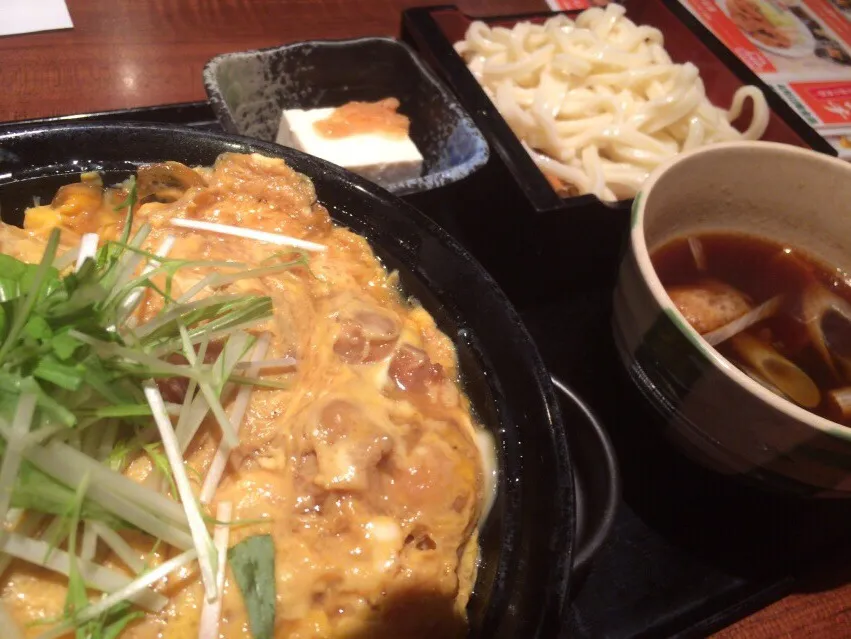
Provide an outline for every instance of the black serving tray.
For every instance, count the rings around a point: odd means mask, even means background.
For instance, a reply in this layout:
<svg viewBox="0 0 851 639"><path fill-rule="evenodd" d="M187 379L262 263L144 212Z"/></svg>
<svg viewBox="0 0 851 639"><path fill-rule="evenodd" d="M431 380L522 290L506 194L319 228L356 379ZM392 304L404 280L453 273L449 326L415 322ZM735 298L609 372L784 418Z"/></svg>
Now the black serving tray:
<svg viewBox="0 0 851 639"><path fill-rule="evenodd" d="M501 282L501 268L508 262L528 266L529 275L545 279L547 288L577 291L593 286L611 287L616 279L620 253L628 233L630 200L606 203L591 195L560 199L453 48L473 19L451 4L413 8L403 12L402 35L457 95L487 139L495 156L490 165L502 165L474 176L478 192L484 195L495 182L500 184L507 200L497 211L483 206L462 220L473 251ZM656 27L666 36L666 47L674 61L695 63L705 81L707 94L715 104L729 104L736 89L745 84L757 85L764 91L772 114L764 139L807 147L836 156L836 150L810 128L796 112L682 7L676 0L624 0L628 16L636 22ZM490 25L510 26L521 21L540 22L556 14L548 12L506 16L476 17ZM478 229L491 225L494 231L482 236ZM747 108L743 116L747 122L751 114Z"/></svg>
<svg viewBox="0 0 851 639"><path fill-rule="evenodd" d="M562 405L572 445L578 450L577 468L586 503L577 518L595 522L590 528L612 526L610 535L581 567L562 636L574 639L642 639L676 637L702 637L760 609L795 589L798 575L819 560L828 559L851 535L851 503L842 501L802 501L770 495L731 482L689 462L660 435L655 413L645 404L622 371L610 333L611 288L596 281L571 291L552 287L546 273L536 279L522 255L535 262L536 244L560 238L543 238L527 229L514 240L519 247L512 258L490 254L499 274L498 280L518 306L553 375L571 386L584 400L564 396ZM461 223L474 207L486 208L497 219L510 210L519 221L533 214L522 194L514 190L505 166L493 161L460 186L405 197L462 238L468 246L481 248L501 225L486 223L477 229ZM207 103L185 104L0 124L0 131L21 126L81 119L162 122L220 130ZM611 500L612 473L605 483L593 478L594 472L612 462L612 452L594 430L576 430L587 410L593 411L607 428L620 468L621 499ZM601 234L594 239L616 260L611 237Z"/></svg>
<svg viewBox="0 0 851 639"><path fill-rule="evenodd" d="M0 129L5 130L49 124L70 123L77 121L106 122L123 121L157 123L170 123L195 128L222 131L222 127L218 122L210 105L207 101L191 102L88 113L65 115L8 122L0 122Z"/></svg>
<svg viewBox="0 0 851 639"><path fill-rule="evenodd" d="M678 637L704 637L794 591L800 575L839 552L851 537L851 500L808 500L772 494L742 484L695 465L669 444L655 410L648 406L623 371L611 335L611 292L597 289L581 295L556 296L548 303L525 309L522 315L554 377L567 380L604 422L618 454L623 496L610 534L573 601L565 636L574 639L640 639Z"/></svg>

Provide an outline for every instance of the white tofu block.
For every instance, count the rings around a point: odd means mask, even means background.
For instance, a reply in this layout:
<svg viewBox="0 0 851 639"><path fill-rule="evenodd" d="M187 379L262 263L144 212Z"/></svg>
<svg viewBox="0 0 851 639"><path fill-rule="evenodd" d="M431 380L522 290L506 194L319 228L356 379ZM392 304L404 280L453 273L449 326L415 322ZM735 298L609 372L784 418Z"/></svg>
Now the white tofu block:
<svg viewBox="0 0 851 639"><path fill-rule="evenodd" d="M293 109L283 111L276 140L278 144L292 147L345 168L384 187L421 176L423 157L409 137L394 137L377 134L358 134L346 137L330 138L321 135L313 124L329 117L335 108L321 108L309 110Z"/></svg>

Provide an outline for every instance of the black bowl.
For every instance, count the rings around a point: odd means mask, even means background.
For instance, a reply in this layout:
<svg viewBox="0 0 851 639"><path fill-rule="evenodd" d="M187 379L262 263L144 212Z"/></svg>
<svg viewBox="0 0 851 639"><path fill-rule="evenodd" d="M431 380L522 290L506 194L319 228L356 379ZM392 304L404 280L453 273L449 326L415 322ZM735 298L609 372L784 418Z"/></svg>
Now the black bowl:
<svg viewBox="0 0 851 639"><path fill-rule="evenodd" d="M621 496L620 472L615 449L604 427L594 412L574 390L553 376L552 381L559 394L564 421L569 424L568 441L573 460L574 496L576 519L574 546L572 558L572 595L577 589L578 583L583 582L595 558L607 540L614 524Z"/></svg>
<svg viewBox="0 0 851 639"><path fill-rule="evenodd" d="M170 126L127 124L73 124L19 130L0 135L0 204L3 220L17 224L34 195L49 200L59 185L74 180L82 170L101 170L108 181L122 179L140 163L171 159L194 165L211 164L222 151L257 152L280 157L313 180L319 197L336 221L365 236L389 269L399 269L405 290L419 299L456 346L467 391L480 417L498 441L498 495L493 511L481 530L482 562L475 591L469 606L472 637L550 637L557 631L567 596L574 528L574 491L568 450L558 402L549 375L519 316L491 277L443 230L413 208L379 188L335 166L287 148L254 140Z"/></svg>

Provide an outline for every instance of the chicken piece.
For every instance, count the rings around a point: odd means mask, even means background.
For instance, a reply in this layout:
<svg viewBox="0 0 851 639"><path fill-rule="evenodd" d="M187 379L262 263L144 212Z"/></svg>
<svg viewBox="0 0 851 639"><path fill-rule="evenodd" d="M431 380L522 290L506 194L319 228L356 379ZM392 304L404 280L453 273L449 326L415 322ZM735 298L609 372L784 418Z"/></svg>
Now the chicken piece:
<svg viewBox="0 0 851 639"><path fill-rule="evenodd" d="M433 364L425 351L406 344L402 346L391 361L389 374L398 388L404 391L421 392L426 391L429 385L442 382L445 378L443 367L439 364Z"/></svg>
<svg viewBox="0 0 851 639"><path fill-rule="evenodd" d="M392 351L400 333L399 321L393 314L365 308L351 313L341 318L341 331L334 344L334 352L349 364L359 364L376 362L388 356Z"/></svg>
<svg viewBox="0 0 851 639"><path fill-rule="evenodd" d="M383 457L391 451L394 443L385 431L378 425L374 423L354 404L344 400L331 401L323 408L319 421L310 434L317 460L318 472L313 482L325 489L352 490L366 490L369 484L369 474Z"/></svg>
<svg viewBox="0 0 851 639"><path fill-rule="evenodd" d="M717 280L707 279L692 285L676 286L667 290L668 294L677 308L684 316L692 327L701 334L707 333L727 324L743 315L752 309L752 303L746 295L731 286Z"/></svg>

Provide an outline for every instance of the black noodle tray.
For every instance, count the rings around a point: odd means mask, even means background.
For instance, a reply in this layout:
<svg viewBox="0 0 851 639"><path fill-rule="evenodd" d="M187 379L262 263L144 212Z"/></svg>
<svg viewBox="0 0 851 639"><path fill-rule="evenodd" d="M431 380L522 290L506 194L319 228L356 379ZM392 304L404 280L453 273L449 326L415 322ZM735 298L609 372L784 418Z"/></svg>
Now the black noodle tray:
<svg viewBox="0 0 851 639"><path fill-rule="evenodd" d="M851 503L843 501L804 501L763 493L695 466L667 444L653 410L646 406L621 369L611 337L611 287L598 281L587 283L583 291L567 291L551 286L547 277L529 277L526 265L515 263L500 271L499 281L517 304L553 375L575 389L606 426L619 463L622 490L610 536L577 581L561 635L575 639L637 639L677 637L703 637L750 614L794 590L800 573L834 556L851 537ZM208 104L203 102L69 117L76 119L163 122L220 130ZM458 234L460 221L484 198L470 178L445 191L437 188L424 199L414 195L406 198ZM589 516L606 516L605 492L587 490ZM504 181L488 184L487 201L495 203L506 199L511 186ZM579 474L586 467L605 462L599 451L580 447L581 455L596 455L593 459L576 460ZM30 125L70 119L65 117L26 122ZM0 124L0 130L22 124ZM581 409L581 402L564 412Z"/></svg>
<svg viewBox="0 0 851 639"><path fill-rule="evenodd" d="M526 269L528 275L545 279L551 288L577 290L597 285L611 285L616 276L621 248L627 236L631 199L607 204L590 195L561 199L543 176L452 46L463 37L473 19L453 6L416 7L403 12L402 35L456 94L492 147L490 166L469 178L469 193L486 198L487 205L476 206L477 199L471 198L460 221L471 249L499 279L507 270ZM675 0L669 4L663 0L628 0L624 3L630 20L658 28L665 37L665 47L675 62L692 62L700 70L709 99L717 105L729 105L737 88L750 83L763 89L772 112L764 139L809 147L835 156L837 151L813 131L800 116L728 50ZM555 13L535 13L526 15L475 17L489 24L509 27L521 21L543 22ZM500 184L500 199L491 204L487 197L495 184ZM749 104L739 120L749 123L751 113ZM580 12L567 12L570 17Z"/></svg>

